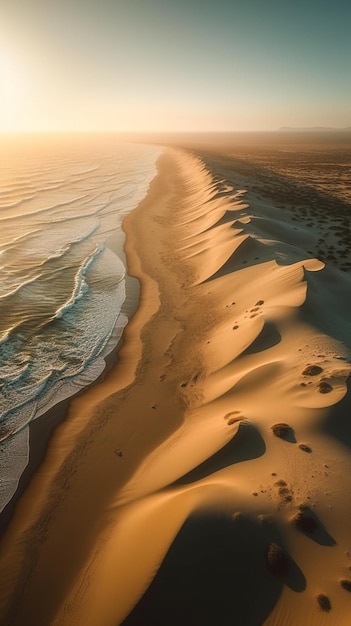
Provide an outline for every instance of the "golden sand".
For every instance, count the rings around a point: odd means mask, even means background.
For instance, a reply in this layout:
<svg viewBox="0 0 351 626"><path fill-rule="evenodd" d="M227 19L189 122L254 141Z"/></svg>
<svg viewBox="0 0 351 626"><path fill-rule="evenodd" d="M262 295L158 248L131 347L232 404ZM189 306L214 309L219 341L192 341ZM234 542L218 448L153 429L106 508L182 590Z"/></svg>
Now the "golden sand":
<svg viewBox="0 0 351 626"><path fill-rule="evenodd" d="M202 160L181 149L168 149L159 162L159 173L141 205L125 221L128 272L141 280L141 303L125 332L125 341L116 364L104 379L71 402L67 418L54 433L46 457L17 506L15 514L1 545L1 623L16 626L91 626L206 625L235 623L239 626L321 624L348 626L351 618L351 595L339 581L349 578L351 501L348 496L351 479L351 462L345 423L350 406L346 383L350 372L347 349L326 329L342 306L345 279L316 258L297 258L295 248L285 246L277 263L275 241L279 239L279 223L275 219L272 239L249 232L254 210L242 191L213 178ZM316 598L320 593L328 598L331 607ZM281 221L282 241L289 226ZM323 324L317 314L323 306Z"/></svg>

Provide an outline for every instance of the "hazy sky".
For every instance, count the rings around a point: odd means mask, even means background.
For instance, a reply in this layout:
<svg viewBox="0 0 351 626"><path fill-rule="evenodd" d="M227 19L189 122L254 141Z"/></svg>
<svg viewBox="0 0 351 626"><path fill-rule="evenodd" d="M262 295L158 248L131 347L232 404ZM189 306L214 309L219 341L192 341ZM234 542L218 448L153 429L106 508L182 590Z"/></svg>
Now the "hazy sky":
<svg viewBox="0 0 351 626"><path fill-rule="evenodd" d="M306 126L316 125L351 126L351 0L17 0L0 0L0 79L1 89L0 130L272 130L283 125Z"/></svg>

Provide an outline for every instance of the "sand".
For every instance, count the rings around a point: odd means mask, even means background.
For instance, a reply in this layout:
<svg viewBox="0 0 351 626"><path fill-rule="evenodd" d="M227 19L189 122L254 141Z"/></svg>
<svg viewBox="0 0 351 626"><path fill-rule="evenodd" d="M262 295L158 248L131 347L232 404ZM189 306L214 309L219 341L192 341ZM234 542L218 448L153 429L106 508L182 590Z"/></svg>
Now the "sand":
<svg viewBox="0 0 351 626"><path fill-rule="evenodd" d="M305 251L313 236L301 221L297 229L291 213L284 213L252 191L255 181L246 176L245 188L223 171L223 162L214 153L201 159L187 150L168 148L159 161L159 173L151 185L148 197L125 219L127 268L141 283L140 305L127 327L118 360L104 379L70 402L66 420L54 430L45 458L16 505L15 512L1 543L1 623L22 626L153 626L235 624L239 626L349 625L351 613L351 593L339 581L351 579L351 551L349 521L351 517L350 398L347 387L350 370L349 333L350 305L344 301L351 283L348 274ZM212 176L203 159L211 159Z"/></svg>

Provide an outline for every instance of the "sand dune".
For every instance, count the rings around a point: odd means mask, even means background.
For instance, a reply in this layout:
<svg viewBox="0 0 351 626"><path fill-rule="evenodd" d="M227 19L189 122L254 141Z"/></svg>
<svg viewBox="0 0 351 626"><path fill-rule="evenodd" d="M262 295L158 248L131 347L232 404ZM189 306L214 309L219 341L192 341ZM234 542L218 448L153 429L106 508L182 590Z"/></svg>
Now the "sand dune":
<svg viewBox="0 0 351 626"><path fill-rule="evenodd" d="M349 625L351 613L351 595L340 581L351 578L351 550L349 526L351 515L350 401L347 385L350 369L350 305L344 301L350 285L349 276L306 252L313 234L264 200L247 194L219 168L214 176L203 160L186 150L168 149L159 162L159 172L146 199L126 220L128 270L142 282L140 307L127 328L118 363L101 382L73 401L67 419L55 432L45 460L20 501L1 546L1 616L4 624L35 626L152 626L235 624L242 626L311 624ZM272 426L281 423L287 426L273 430Z"/></svg>

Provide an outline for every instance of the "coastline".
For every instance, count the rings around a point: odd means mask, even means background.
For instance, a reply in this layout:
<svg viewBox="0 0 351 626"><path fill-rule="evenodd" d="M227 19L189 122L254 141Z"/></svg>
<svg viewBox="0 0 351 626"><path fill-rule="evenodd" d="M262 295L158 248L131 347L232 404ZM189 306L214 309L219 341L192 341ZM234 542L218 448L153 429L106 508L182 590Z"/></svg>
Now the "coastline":
<svg viewBox="0 0 351 626"><path fill-rule="evenodd" d="M29 484L17 502L15 512L4 536L3 542L11 541L14 534L25 532L26 534L31 527L35 535L36 518L35 505L39 511L46 508L45 499L50 490L57 494L54 498L60 500L60 483L66 483L70 473L71 461L69 451L65 449L66 462L62 456L62 445L72 449L78 463L82 452L82 444L72 442L85 430L86 412L92 413L91 408L95 409L95 419L92 428L88 425L84 438L83 448L88 445L92 430L99 428L99 412L106 412L103 402L111 396L111 401L119 388L127 392L134 379L141 355L142 348L140 334L146 322L158 309L158 292L156 283L140 269L140 260L135 251L133 234L131 231L125 245L129 274L136 274L142 286L142 290L139 306L124 331L122 345L119 349L117 360L106 373L101 382L95 382L76 397L67 402L69 409L63 421L57 426L46 451L44 460L32 476ZM164 197L168 192L164 189L160 189L159 175L152 180L147 197L138 206L132 214L142 214L145 207L149 207L158 196ZM124 220L123 229L127 231L127 225L131 218L129 214ZM33 616L33 623L38 624L37 617ZM116 385L116 373L120 374ZM113 454L113 463L118 458ZM26 624L32 623L28 617ZM52 501L52 495L48 500Z"/></svg>
<svg viewBox="0 0 351 626"><path fill-rule="evenodd" d="M80 389L75 395L60 401L39 417L29 423L29 458L28 463L19 480L17 488L11 498L0 513L0 538L4 533L13 516L16 505L29 484L32 477L44 461L48 447L55 430L66 418L70 402L78 395L85 392L92 386L101 382L118 360L118 353L124 341L124 330L116 344L104 358L105 368L98 378L84 388ZM126 268L126 298L122 306L120 314L126 316L129 322L137 310L140 294L140 289L138 281L127 273L126 259L123 248L125 236L122 230L108 237L105 245L121 258Z"/></svg>
<svg viewBox="0 0 351 626"><path fill-rule="evenodd" d="M349 595L340 587L339 578L348 576L348 523L351 507L344 497L351 485L344 468L350 467L350 452L343 442L343 415L351 403L346 384L350 373L349 348L326 330L337 315L339 329L348 330L343 294L348 277L297 250L284 237L295 230L276 220L274 207L258 203L259 217L233 182L215 180L203 161L185 151L170 149L158 161L159 170L146 198L124 221L129 272L139 278L142 287L139 307L126 329L118 360L102 381L71 401L67 420L55 431L46 458L20 500L1 547L0 572L10 580L0 592L5 617L15 626L92 626L153 624L160 615L167 626L193 623L194 613L202 626L247 619L250 625L308 622L311 626L347 624ZM285 556L285 574L272 573L267 564L267 547L276 544ZM315 534L302 533L292 520L308 511L316 526ZM320 592L332 598L331 614L321 614L315 599ZM289 437L274 436L273 423L288 422ZM263 224L273 239L265 240L256 228ZM257 603L251 601L258 589L262 589ZM277 241L280 255L276 261Z"/></svg>
<svg viewBox="0 0 351 626"><path fill-rule="evenodd" d="M81 389L74 395L66 399L59 402L43 414L29 423L29 460L27 465L20 478L16 491L0 513L0 538L5 532L8 525L11 521L17 503L28 486L33 476L45 460L47 450L56 429L67 418L70 402L77 396L84 393L91 387L98 384L103 381L105 377L118 361L118 354L124 342L124 331L116 344L104 358L105 363L105 367L103 371L96 380ZM132 283L130 292L126 296L126 300L122 307L121 312L128 316L128 324L136 310L138 305L139 289ZM131 278L126 275L126 282Z"/></svg>
<svg viewBox="0 0 351 626"><path fill-rule="evenodd" d="M36 418L98 379L106 368L104 356L114 350L127 319L118 311L131 307L133 298L138 298L138 291L134 286L124 302L124 266L118 258L118 238L116 234L125 215L137 205L146 194L151 180L156 174L156 159L161 150L152 146L130 146L114 136L82 135L44 135L19 138L6 142L10 160L3 180L1 205L5 208L1 245L4 266L13 263L13 270L5 273L1 301L2 371L1 388L1 453L0 512L17 491L20 478L29 461L29 425L35 413ZM41 226L35 228L36 208L43 209ZM32 177L33 192L27 199L26 186ZM18 182L6 191L7 175ZM60 178L59 186L52 184L55 178ZM113 290L108 284L116 278ZM105 287L101 291L101 280Z"/></svg>

